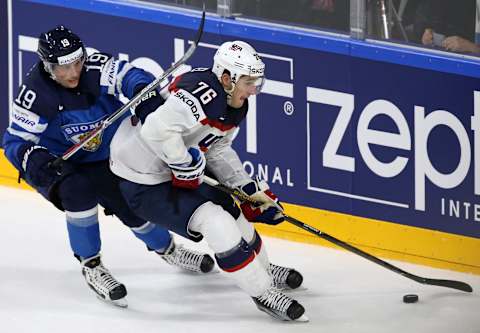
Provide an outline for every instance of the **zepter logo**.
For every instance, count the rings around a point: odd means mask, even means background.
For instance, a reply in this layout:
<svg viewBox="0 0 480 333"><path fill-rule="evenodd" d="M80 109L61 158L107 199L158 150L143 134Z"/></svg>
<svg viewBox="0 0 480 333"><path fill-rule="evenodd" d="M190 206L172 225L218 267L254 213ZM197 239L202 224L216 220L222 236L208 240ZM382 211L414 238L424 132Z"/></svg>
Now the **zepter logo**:
<svg viewBox="0 0 480 333"><path fill-rule="evenodd" d="M356 174L359 156L373 174L386 180L401 176L413 157L414 209L421 211L426 211L427 194L426 181L430 182L440 189L453 189L466 181L472 164L472 149L473 151L473 175L474 183L472 187L475 195L480 195L480 125L480 91L473 91L474 110L469 125L473 133L473 150L467 130L459 119L452 113L445 110L427 110L421 105L412 106L413 122L411 129L401 110L392 102L382 99L373 100L365 106L363 110L356 110L360 113L357 124L351 122L355 111L355 96L348 93L312 87L307 87L307 112L310 113L308 105L315 103L339 107L339 111L322 151L322 167ZM432 144L441 145L440 141L432 142L433 130L439 127L446 128L457 143L456 148L459 152L454 168L448 172L440 171L434 164L429 153ZM404 202L393 201L361 194L343 191L312 182L312 167L308 166L308 189L333 195L395 207L408 208L410 195L406 197ZM480 221L480 205L470 202L449 201L443 197L439 205L441 215L449 215L454 217ZM356 141L360 156L346 154L341 147L350 126L356 127ZM377 116L387 117L397 130L393 132L371 128L372 123ZM391 150L390 161L381 160L372 149L372 145ZM318 149L313 149L309 140L308 145L309 162ZM411 157L399 154L396 150L411 152ZM314 129L309 125L307 129L310 133Z"/></svg>

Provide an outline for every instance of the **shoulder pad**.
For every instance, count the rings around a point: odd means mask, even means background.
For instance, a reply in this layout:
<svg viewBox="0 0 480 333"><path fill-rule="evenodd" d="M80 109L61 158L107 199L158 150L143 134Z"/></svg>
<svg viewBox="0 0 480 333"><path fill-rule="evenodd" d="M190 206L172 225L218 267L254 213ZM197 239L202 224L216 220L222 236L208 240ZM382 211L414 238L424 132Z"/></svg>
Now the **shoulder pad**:
<svg viewBox="0 0 480 333"><path fill-rule="evenodd" d="M204 71L191 71L179 76L170 84L169 88L170 92L175 92L181 89L186 91L196 98L201 106L207 118L217 118L222 116L225 112L227 106L226 99L226 94L222 86L214 73L207 69Z"/></svg>
<svg viewBox="0 0 480 333"><path fill-rule="evenodd" d="M49 78L49 74L44 71L42 63L40 62L35 65L32 68L25 77L14 100L14 103L21 107L48 119L52 118L57 114L60 103L59 96L57 92L60 88L53 80Z"/></svg>
<svg viewBox="0 0 480 333"><path fill-rule="evenodd" d="M107 53L97 52L89 56L88 57L84 65L84 70L81 77L79 89L84 92L92 94L94 96L99 96L100 92L100 84L102 73L106 71L106 67L112 64L113 56Z"/></svg>
<svg viewBox="0 0 480 333"><path fill-rule="evenodd" d="M85 62L85 66L99 66L101 67L110 60L113 56L107 53L100 52L96 52L87 57L86 61Z"/></svg>
<svg viewBox="0 0 480 333"><path fill-rule="evenodd" d="M176 89L183 89L188 91L192 93L198 90L200 94L205 92L207 90L207 86L212 89L217 93L217 96L221 95L225 95L224 91L222 86L218 80L215 74L208 69L200 68L196 68L196 69L178 76L172 84L170 85L169 90L172 91ZM200 82L204 82L204 89L199 89L201 86ZM196 95L198 93L193 93Z"/></svg>

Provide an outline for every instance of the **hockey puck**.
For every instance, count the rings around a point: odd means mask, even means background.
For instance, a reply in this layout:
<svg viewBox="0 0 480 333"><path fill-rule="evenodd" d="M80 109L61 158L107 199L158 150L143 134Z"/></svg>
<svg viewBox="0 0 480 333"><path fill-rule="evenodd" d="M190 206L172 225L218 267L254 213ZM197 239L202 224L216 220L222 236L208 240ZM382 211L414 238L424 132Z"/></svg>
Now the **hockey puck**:
<svg viewBox="0 0 480 333"><path fill-rule="evenodd" d="M403 296L403 302L406 303L415 303L417 302L419 298L418 295L414 294L408 294Z"/></svg>

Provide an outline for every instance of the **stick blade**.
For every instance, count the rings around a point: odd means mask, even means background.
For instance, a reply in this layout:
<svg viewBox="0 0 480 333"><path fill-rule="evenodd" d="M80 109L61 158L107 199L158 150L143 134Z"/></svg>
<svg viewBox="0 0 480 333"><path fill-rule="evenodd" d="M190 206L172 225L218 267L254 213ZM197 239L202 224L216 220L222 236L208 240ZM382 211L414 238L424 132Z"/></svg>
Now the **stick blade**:
<svg viewBox="0 0 480 333"><path fill-rule="evenodd" d="M425 284L439 286L450 288L466 292L471 292L473 291L472 287L468 284L464 282L452 280L434 279L424 279L423 284Z"/></svg>

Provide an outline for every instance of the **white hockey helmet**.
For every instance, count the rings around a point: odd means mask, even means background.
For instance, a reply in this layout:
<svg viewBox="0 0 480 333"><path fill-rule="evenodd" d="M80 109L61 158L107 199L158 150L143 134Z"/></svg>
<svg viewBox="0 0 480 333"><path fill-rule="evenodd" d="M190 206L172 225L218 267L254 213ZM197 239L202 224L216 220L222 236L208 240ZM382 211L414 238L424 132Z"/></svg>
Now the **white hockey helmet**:
<svg viewBox="0 0 480 333"><path fill-rule="evenodd" d="M265 79L264 73L265 69L265 65L253 47L247 43L242 41L230 41L222 44L218 49L214 57L212 72L215 73L219 80L225 71L229 72L233 85L232 89L225 91L230 95L233 91L240 77L244 75L257 78L255 82L256 91L257 95L262 89Z"/></svg>

